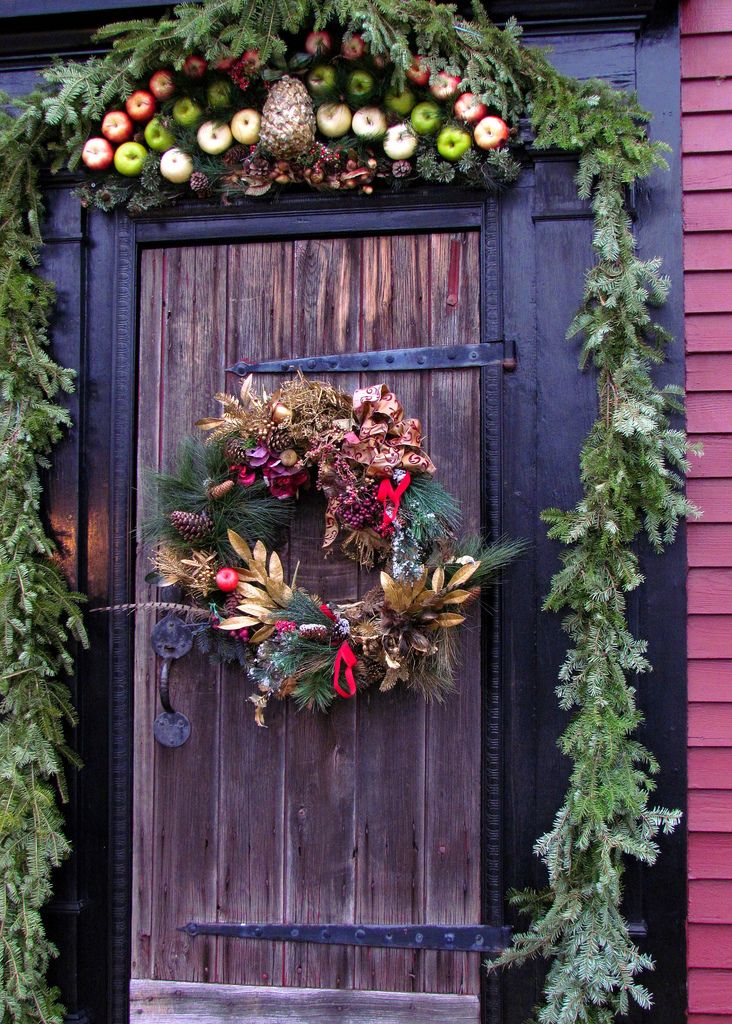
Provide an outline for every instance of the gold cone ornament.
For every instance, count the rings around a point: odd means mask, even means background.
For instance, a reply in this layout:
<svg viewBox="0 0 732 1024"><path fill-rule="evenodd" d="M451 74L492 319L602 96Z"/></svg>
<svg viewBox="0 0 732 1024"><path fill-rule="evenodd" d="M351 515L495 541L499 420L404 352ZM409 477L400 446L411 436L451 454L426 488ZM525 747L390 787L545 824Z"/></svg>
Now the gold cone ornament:
<svg viewBox="0 0 732 1024"><path fill-rule="evenodd" d="M269 95L263 107L260 134L260 142L267 151L278 159L291 159L308 151L314 143L315 135L315 118L312 102L306 87L298 80L286 75L272 85Z"/></svg>

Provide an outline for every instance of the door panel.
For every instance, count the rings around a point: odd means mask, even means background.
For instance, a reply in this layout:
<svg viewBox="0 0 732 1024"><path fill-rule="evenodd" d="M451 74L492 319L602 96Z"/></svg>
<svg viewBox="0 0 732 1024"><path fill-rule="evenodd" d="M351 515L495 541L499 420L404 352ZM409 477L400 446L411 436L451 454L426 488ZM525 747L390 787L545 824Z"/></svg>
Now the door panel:
<svg viewBox="0 0 732 1024"><path fill-rule="evenodd" d="M196 653L176 664L171 677L174 702L192 720L191 740L176 751L154 745L150 727L156 711L155 670L148 644L153 614L136 618L132 978L329 990L345 989L478 995L480 955L373 949L186 936L176 930L190 919L262 922L471 923L480 921L481 720L480 619L476 612L465 630L457 690L444 705L430 705L401 690L338 702L329 716L294 712L289 706L272 706L266 731L254 726L242 671L214 667ZM237 360L480 341L478 234L463 233L310 240L145 250L141 258L138 465L172 466L177 443L198 417L211 412L213 394L225 386L223 369ZM419 416L441 480L462 502L467 530L480 523L480 443L479 374L473 370L397 373L391 382L409 415ZM342 556L321 557L323 498L312 493L303 500L284 554L290 574L299 562L299 582L329 598L349 598L369 588L370 577ZM382 380L384 374L335 375L331 381L345 390ZM147 554L138 550L137 598L142 602L154 596L144 583ZM140 486L137 517L144 517L150 495ZM477 1021L477 999L459 1004ZM414 1004L412 1020L436 1020ZM256 382L272 390L279 381L262 377Z"/></svg>

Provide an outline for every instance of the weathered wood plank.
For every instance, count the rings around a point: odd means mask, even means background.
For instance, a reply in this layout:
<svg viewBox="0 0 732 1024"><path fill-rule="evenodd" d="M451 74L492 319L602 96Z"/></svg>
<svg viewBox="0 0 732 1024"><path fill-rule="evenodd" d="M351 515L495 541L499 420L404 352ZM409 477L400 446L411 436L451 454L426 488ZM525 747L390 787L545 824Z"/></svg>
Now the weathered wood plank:
<svg viewBox="0 0 732 1024"><path fill-rule="evenodd" d="M220 704L220 793L218 857L218 918L225 921L284 921L284 841L285 729L287 709L279 703L268 717L266 731L256 727L249 698L251 687L242 668L223 668ZM289 354L292 328L292 280L293 244L271 242L230 246L227 253L229 277L226 340L226 366L241 358L260 359ZM231 984L280 984L282 979L282 943L217 939L216 980ZM257 379L257 386L272 391L280 382L270 377ZM229 390L236 390L237 378L228 381Z"/></svg>
<svg viewBox="0 0 732 1024"><path fill-rule="evenodd" d="M477 997L387 992L365 992L323 989L251 987L166 982L134 981L131 986L131 1004L130 1019L145 1024L172 1024L189 1020L195 1024L218 1024L222 1021L232 1024L373 1024L415 1024L447 1024L479 1024L479 1005Z"/></svg>
<svg viewBox="0 0 732 1024"><path fill-rule="evenodd" d="M134 703L133 843L132 874L131 969L132 977L150 977L152 961L151 940L153 907L154 819L155 743L152 731L152 723L157 712L157 692L156 663L150 652L149 637L157 617L153 611L139 611L135 618ZM140 420L147 427L139 432L137 460L138 488L136 517L139 524L149 515L150 494L144 483L144 474L152 467L158 467L160 456L160 368L165 335L165 315L167 287L166 250L145 251L142 256L140 294L140 360L146 371L139 376L138 409ZM149 569L149 551L137 540L135 572L135 594L137 602L155 601L158 589L144 582Z"/></svg>
<svg viewBox="0 0 732 1024"><path fill-rule="evenodd" d="M355 874L354 770L356 702L338 699L330 714L289 710L287 727L286 846L286 920L308 923L330 920L353 922ZM318 239L295 243L291 355L324 354L358 347L360 315L360 241L356 239ZM315 492L301 500L290 542L290 564L300 563L298 583L326 600L352 598L357 594L358 572L356 565L336 551L326 562L322 553L324 498ZM331 988L353 986L353 950L347 947L290 944L286 949L283 978L286 985ZM355 386L356 376L336 377L336 386L345 390Z"/></svg>
<svg viewBox="0 0 732 1024"><path fill-rule="evenodd" d="M220 674L201 654L192 653L171 670L171 696L173 705L189 716L192 727L191 739L180 749L156 749L154 903L153 939L154 977L184 980L209 980L214 968L215 940L209 937L193 940L175 929L190 919L210 919L216 912L218 785L218 739ZM220 321L226 306L226 250L221 247L194 247L168 251L169 276L166 343L161 374L161 417L162 465L173 465L178 441L191 431L191 423L210 411L211 395L223 387L224 335Z"/></svg>

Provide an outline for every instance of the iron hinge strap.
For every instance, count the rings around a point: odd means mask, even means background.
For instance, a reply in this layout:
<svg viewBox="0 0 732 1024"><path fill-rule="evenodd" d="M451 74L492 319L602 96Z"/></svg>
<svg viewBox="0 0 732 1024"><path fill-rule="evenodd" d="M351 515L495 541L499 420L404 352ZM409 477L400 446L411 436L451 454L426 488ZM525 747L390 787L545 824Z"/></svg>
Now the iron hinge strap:
<svg viewBox="0 0 732 1024"><path fill-rule="evenodd" d="M341 353L297 358L284 360L280 359L255 362L240 361L226 371L243 377L251 373L285 374L300 371L307 373L335 373L375 371L412 371L442 369L455 369L496 365L502 365L506 370L515 368L515 358L512 351L508 353L502 339L485 343L448 346L437 346Z"/></svg>
<svg viewBox="0 0 732 1024"><path fill-rule="evenodd" d="M509 926L465 925L409 925L326 924L322 925L292 924L257 924L214 922L190 922L179 930L191 936L209 935L233 938L369 947L423 949L469 952L478 952L488 956L498 956L510 942L511 930Z"/></svg>

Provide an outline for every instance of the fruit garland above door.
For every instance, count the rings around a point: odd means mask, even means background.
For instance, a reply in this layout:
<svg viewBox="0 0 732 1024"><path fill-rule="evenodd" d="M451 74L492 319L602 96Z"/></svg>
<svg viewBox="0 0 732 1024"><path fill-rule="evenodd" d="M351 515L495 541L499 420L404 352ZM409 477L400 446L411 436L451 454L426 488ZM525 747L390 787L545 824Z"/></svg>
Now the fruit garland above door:
<svg viewBox="0 0 732 1024"><path fill-rule="evenodd" d="M511 542L484 545L478 537L459 541L460 508L434 477L436 469L422 446L420 422L406 416L397 396L384 385L374 385L347 395L326 384L297 376L271 397L254 392L251 377L244 379L239 397L218 394L222 415L197 423L209 435L205 444L195 436L183 443L176 474L158 476L158 509L146 532L160 542L155 558L156 582L180 587L203 616L192 628L198 646L218 660L240 662L257 688L251 699L260 726L269 700L293 697L299 707L328 709L336 697L349 698L372 684L387 692L399 683L429 699L441 700L452 688L457 652L455 632L465 620L464 609L479 597L482 589L522 548ZM323 546L327 556L343 531L342 550L365 570L381 567L380 582L361 598L332 605L296 586L297 568L288 584L279 554L266 548L277 539L277 530L294 514L298 496L312 484L327 497Z"/></svg>
<svg viewBox="0 0 732 1024"><path fill-rule="evenodd" d="M88 60L55 64L41 72L44 90L13 101L12 111L0 114L0 246L0 363L4 409L2 559L0 594L6 630L0 665L6 683L0 719L0 770L9 795L0 827L0 858L5 863L6 893L0 963L2 1010L15 1021L60 1020L59 1003L43 979L51 950L37 909L48 895L52 868L67 849L53 801L66 748L61 722L70 715L69 696L57 676L70 665L71 634L81 629L77 599L64 589L39 512L39 468L66 419L52 399L72 382L46 353L51 290L34 272L41 243L39 167L79 167L86 147L87 176L80 188L82 201L104 209L125 206L133 214L196 196L234 202L290 184L348 192L419 182L456 182L498 188L515 178L523 151L517 129L526 120L536 148L557 148L578 156L578 195L593 202L595 263L586 276L581 307L568 333L583 336L582 362L597 370L598 414L581 454L582 498L572 510L547 510L551 536L567 546L545 607L565 611L570 647L560 674L559 698L573 718L558 742L572 766L567 794L550 831L535 844L548 873L546 892L515 897L532 922L497 963L507 965L540 954L550 962L538 1019L544 1024L607 1024L633 1002L647 1008L651 998L636 976L653 965L632 940L621 906L625 856L653 864L660 832L673 831L680 814L649 805L657 763L634 735L642 720L634 697L639 674L649 671L644 642L634 639L627 624L626 595L641 585L636 543L644 534L658 552L673 540L678 522L696 511L683 494L689 447L670 417L682 408L674 388L657 388L650 374L671 339L650 313L668 291L657 260L639 260L625 204L626 189L664 165L662 146L647 139L647 116L635 98L597 81L576 81L558 73L541 50L522 47L515 22L499 30L476 0L471 21L450 5L419 0L323 0L206 0L177 7L170 16L109 26L97 35L112 50Z"/></svg>

